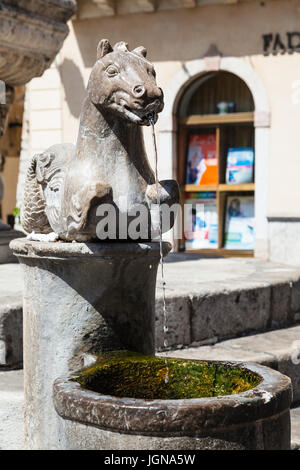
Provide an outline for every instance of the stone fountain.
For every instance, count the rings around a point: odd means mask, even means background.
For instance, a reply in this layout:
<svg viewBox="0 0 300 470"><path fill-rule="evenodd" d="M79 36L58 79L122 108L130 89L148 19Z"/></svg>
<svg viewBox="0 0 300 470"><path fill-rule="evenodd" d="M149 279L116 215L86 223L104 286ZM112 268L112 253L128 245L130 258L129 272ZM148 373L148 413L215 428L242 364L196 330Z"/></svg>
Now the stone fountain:
<svg viewBox="0 0 300 470"><path fill-rule="evenodd" d="M142 46L130 51L125 43L121 42L112 47L108 40L101 40L97 49L97 59L88 82L86 99L83 104L77 143L52 146L43 153L33 157L28 169L21 220L28 237L11 242L11 247L24 269L24 361L25 383L25 441L28 449L194 449L213 448L228 449L289 448L291 386L289 378L269 369L249 364L231 364L155 358L154 309L156 276L159 260L171 250L170 243L153 241L153 236L162 231L157 208L164 204L170 207L179 201L178 184L172 180L158 181L148 162L143 143L142 126L156 121L158 113L163 109L163 92L156 84L154 66L146 59L146 51ZM174 220L170 219L170 225L163 224L164 230L171 228Z"/></svg>

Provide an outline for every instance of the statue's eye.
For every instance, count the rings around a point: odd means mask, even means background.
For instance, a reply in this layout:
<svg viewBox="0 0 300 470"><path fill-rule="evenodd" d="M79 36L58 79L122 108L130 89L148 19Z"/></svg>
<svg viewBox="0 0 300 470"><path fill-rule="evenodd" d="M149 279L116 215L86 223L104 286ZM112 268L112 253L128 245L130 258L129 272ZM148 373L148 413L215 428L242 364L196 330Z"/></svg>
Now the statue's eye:
<svg viewBox="0 0 300 470"><path fill-rule="evenodd" d="M112 65L111 65L107 67L106 72L108 75L108 76L112 77L118 74L119 72L117 68L118 67L116 67Z"/></svg>

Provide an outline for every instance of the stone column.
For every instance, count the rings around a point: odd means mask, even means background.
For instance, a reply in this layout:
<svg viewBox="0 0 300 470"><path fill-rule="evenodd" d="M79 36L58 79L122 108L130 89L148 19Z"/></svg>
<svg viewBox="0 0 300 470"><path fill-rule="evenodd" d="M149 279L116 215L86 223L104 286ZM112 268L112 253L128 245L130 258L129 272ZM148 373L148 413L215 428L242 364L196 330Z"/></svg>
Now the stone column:
<svg viewBox="0 0 300 470"><path fill-rule="evenodd" d="M160 258L159 242L147 243L42 243L19 239L11 242L11 247L24 269L24 345L25 435L26 449L59 449L64 434L63 423L54 410L52 399L52 389L54 380L61 376L77 370L90 363L93 355L105 350L125 349L154 355L155 301L155 290L157 269ZM164 242L163 248L165 255L171 248L171 244Z"/></svg>

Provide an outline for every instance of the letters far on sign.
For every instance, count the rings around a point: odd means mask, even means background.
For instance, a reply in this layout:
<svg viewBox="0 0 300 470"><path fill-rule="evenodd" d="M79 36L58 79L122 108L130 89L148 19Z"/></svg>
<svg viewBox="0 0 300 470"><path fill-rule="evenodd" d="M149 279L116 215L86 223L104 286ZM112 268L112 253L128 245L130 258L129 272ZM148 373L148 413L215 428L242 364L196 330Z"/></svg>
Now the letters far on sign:
<svg viewBox="0 0 300 470"><path fill-rule="evenodd" d="M287 53L300 52L300 32L287 32L284 37L278 33L274 34L272 33L263 35L263 49L264 55L275 54L282 53L280 54Z"/></svg>

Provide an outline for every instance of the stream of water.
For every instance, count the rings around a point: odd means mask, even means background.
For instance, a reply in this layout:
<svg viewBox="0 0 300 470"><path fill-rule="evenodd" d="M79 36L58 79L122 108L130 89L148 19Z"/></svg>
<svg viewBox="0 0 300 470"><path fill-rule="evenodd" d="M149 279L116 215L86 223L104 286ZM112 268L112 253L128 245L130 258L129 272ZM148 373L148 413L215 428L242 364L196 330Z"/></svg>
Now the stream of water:
<svg viewBox="0 0 300 470"><path fill-rule="evenodd" d="M160 255L160 261L162 282L163 294L163 323L164 343L164 347L167 348L168 344L166 337L168 331L167 322L166 299L166 285L164 273L163 245L162 232L162 217L160 203L159 189L158 170L158 156L156 140L154 124L153 116L150 114L148 118L152 128L152 136L154 149L155 161L155 181L156 187L157 201L159 213L159 233ZM165 383L168 383L169 379L168 359L165 355L166 372Z"/></svg>

